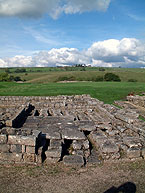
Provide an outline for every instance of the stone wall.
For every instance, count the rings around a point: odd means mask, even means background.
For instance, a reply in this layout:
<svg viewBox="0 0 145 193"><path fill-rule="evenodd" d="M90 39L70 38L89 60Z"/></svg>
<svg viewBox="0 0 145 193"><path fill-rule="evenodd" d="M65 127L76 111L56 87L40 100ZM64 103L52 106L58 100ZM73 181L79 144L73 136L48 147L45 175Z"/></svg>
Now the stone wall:
<svg viewBox="0 0 145 193"><path fill-rule="evenodd" d="M138 95L134 96L127 96L127 100L135 105L142 107L145 107L145 96L141 96Z"/></svg>
<svg viewBox="0 0 145 193"><path fill-rule="evenodd" d="M83 95L79 96L68 96L46 97L6 97L4 96L0 97L0 121L1 125L0 130L0 162L14 162L39 164L42 163L54 163L61 161L68 165L77 165L81 166L85 164L99 163L104 160L145 158L145 122L139 119L139 113L133 109L123 108L121 109L113 105L104 104L104 103L87 95ZM10 112L14 111L8 116L9 112L5 109L9 109Z"/></svg>

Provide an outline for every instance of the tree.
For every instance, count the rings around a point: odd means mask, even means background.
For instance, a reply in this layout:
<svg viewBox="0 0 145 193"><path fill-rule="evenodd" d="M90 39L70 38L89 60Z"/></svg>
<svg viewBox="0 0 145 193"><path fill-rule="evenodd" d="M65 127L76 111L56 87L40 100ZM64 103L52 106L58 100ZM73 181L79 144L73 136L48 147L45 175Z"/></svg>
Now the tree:
<svg viewBox="0 0 145 193"><path fill-rule="evenodd" d="M106 73L104 76L104 80L107 81L115 81L120 82L121 80L119 76L113 73Z"/></svg>

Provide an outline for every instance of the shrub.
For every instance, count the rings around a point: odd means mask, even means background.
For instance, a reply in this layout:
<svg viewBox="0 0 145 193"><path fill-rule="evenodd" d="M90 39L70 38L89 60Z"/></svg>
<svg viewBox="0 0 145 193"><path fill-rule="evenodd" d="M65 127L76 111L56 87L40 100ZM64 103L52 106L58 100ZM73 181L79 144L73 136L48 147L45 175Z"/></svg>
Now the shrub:
<svg viewBox="0 0 145 193"><path fill-rule="evenodd" d="M120 82L121 80L119 76L113 73L106 73L104 76L104 80L107 81L116 81Z"/></svg>
<svg viewBox="0 0 145 193"><path fill-rule="evenodd" d="M105 68L101 67L99 67L99 71L105 71Z"/></svg>
<svg viewBox="0 0 145 193"><path fill-rule="evenodd" d="M96 82L100 82L105 80L104 79L103 76L97 76L95 80Z"/></svg>
<svg viewBox="0 0 145 193"><path fill-rule="evenodd" d="M26 69L24 68L17 68L15 71L15 73L25 73L26 71Z"/></svg>
<svg viewBox="0 0 145 193"><path fill-rule="evenodd" d="M135 79L129 79L128 82L137 82L137 80Z"/></svg>
<svg viewBox="0 0 145 193"><path fill-rule="evenodd" d="M17 77L14 77L14 81L18 82L16 81L22 81L20 77L19 76L15 76Z"/></svg>

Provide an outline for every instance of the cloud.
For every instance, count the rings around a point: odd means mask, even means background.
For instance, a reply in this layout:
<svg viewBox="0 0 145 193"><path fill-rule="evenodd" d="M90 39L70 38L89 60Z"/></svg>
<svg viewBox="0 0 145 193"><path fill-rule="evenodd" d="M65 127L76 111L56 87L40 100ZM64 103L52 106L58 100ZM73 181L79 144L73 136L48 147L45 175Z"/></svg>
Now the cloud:
<svg viewBox="0 0 145 193"><path fill-rule="evenodd" d="M13 58L4 59L0 59L0 67L12 67L20 66L24 67L29 66L35 66L39 67L50 66L61 66L65 65L84 64L95 66L118 67L118 66L127 67L144 67L145 65L145 45L138 40L134 38L124 38L120 40L115 39L111 39L103 41L96 42L94 43L86 50L81 51L76 48L62 48L56 49L54 48L48 51L41 51L36 53L32 56L21 56L23 55L13 57Z"/></svg>
<svg viewBox="0 0 145 193"><path fill-rule="evenodd" d="M67 14L81 13L83 12L95 10L96 11L103 11L107 10L111 0L64 0L28 0L30 1L22 0L0 0L0 16L8 16L27 17L33 17L35 18L40 17L44 14L46 13L55 19L63 12Z"/></svg>
<svg viewBox="0 0 145 193"><path fill-rule="evenodd" d="M128 14L129 17L136 21L145 22L145 17L140 16L133 14Z"/></svg>

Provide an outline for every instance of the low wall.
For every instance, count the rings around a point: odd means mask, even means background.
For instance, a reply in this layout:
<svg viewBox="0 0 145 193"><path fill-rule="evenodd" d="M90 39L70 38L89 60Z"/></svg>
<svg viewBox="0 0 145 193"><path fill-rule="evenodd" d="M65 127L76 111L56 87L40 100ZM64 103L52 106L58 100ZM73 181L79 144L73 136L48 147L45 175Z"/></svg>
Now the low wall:
<svg viewBox="0 0 145 193"><path fill-rule="evenodd" d="M145 107L145 96L141 96L138 95L134 96L127 96L127 100L135 105L142 107Z"/></svg>

